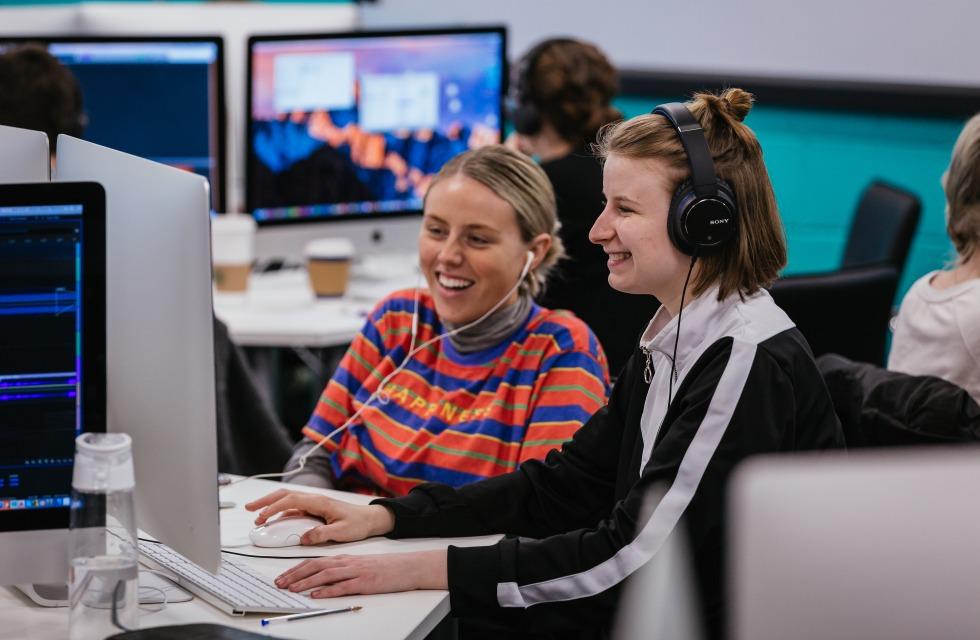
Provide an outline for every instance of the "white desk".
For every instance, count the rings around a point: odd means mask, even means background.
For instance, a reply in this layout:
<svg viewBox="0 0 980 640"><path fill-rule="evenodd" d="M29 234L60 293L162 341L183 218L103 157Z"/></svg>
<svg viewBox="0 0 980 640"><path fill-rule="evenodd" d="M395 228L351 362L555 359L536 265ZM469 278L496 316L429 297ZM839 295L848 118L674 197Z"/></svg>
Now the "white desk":
<svg viewBox="0 0 980 640"><path fill-rule="evenodd" d="M412 257L397 256L389 260L371 259L368 263L353 267L347 294L340 299L316 299L312 293L305 268L251 275L248 292L239 295L214 291L214 312L228 327L231 338L241 346L284 347L309 347L314 348L340 346L350 343L362 326L367 315L377 302L393 290L415 287L419 279Z"/></svg>
<svg viewBox="0 0 980 640"><path fill-rule="evenodd" d="M339 638L353 640L422 640L449 612L449 597L446 591L414 591L404 593L357 596L311 601L317 606L328 608L358 604L364 606L360 612L345 613L263 627L258 622L264 616L256 614L239 617L228 616L198 598L189 602L169 604L160 611L151 611L160 605L141 605L140 628L157 626L207 622L221 624L281 638L310 639ZM0 587L0 639L56 640L67 637L68 613L67 608L47 609L33 605L19 592L11 588ZM231 550L247 553L308 555L363 554L439 549L449 545L468 546L493 544L499 535L457 539L418 539L398 541L376 538L354 543L282 549L259 549L251 546L235 547ZM221 510L222 545L239 545L246 541L255 516L243 510L243 504L274 489L289 485L260 480L252 480L221 489L221 499L236 502L236 508ZM246 560L255 570L271 579L299 561L294 559L250 559ZM346 493L295 487L361 503L368 503L371 498Z"/></svg>

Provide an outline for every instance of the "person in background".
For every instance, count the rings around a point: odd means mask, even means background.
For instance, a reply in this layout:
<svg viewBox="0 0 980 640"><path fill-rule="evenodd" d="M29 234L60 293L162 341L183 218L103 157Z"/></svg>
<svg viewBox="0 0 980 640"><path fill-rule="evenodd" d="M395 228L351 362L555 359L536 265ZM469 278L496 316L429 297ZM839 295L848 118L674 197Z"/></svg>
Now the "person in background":
<svg viewBox="0 0 980 640"><path fill-rule="evenodd" d="M589 149L600 127L623 117L610 103L617 90L617 71L595 45L573 39L560 38L543 41L528 51L517 64L512 83L509 112L516 130L508 142L538 160L555 189L562 239L569 257L560 263L546 291L536 299L545 307L571 310L591 327L604 347L613 376L617 375L635 348L636 339L660 303L651 296L631 296L611 288L607 282L606 257L601 248L589 241L588 232L603 207L601 163Z"/></svg>
<svg viewBox="0 0 980 640"><path fill-rule="evenodd" d="M843 447L843 436L830 397L803 336L765 290L786 263L786 244L773 192L757 137L743 122L753 103L750 94L732 87L720 95L700 93L685 105L665 105L675 122L657 112L604 128L599 144L606 204L589 235L609 256L609 283L619 291L658 298L663 304L648 325L605 406L561 448L510 473L459 488L429 482L400 499L379 499L364 507L312 494L280 490L246 505L261 524L278 512L299 509L326 521L303 536L303 544L356 540L371 536L414 537L510 534L495 545L382 555L330 556L305 561L277 577L277 586L319 597L424 589L449 589L452 614L490 626L560 637L608 637L621 582L653 556L683 515L711 637L723 635L725 496L728 478L738 463L755 454ZM700 242L678 232L679 218L707 204L712 217L702 219ZM692 167L701 167L697 184L707 188L703 199L690 200ZM719 224L729 240L706 256ZM679 131L698 152L697 161L686 153ZM660 502L645 503L659 487L667 490ZM729 215L716 215L724 192ZM678 211L671 202L691 203Z"/></svg>
<svg viewBox="0 0 980 640"><path fill-rule="evenodd" d="M980 114L976 114L966 123L955 144L949 166L942 179L947 203L946 211L947 231L956 251L956 258L949 269L930 272L917 280L905 295L896 319L887 369L912 375L932 375L942 378L963 388L980 404Z"/></svg>
<svg viewBox="0 0 980 640"><path fill-rule="evenodd" d="M43 131L48 136L53 161L55 156L57 136L62 133L76 137L82 137L86 122L80 85L70 70L38 44L28 44L11 48L0 52L0 125Z"/></svg>
<svg viewBox="0 0 980 640"><path fill-rule="evenodd" d="M607 400L608 372L602 349L587 326L568 312L550 311L531 299L543 289L550 270L564 252L556 235L555 198L546 176L529 158L497 144L457 155L439 171L427 193L419 242L420 264L428 289L395 292L380 302L354 340L325 389L286 468L290 482L400 497L423 482L437 481L456 487L514 470L524 461L540 458L566 441ZM410 358L409 351L450 330L465 329L431 344ZM329 435L361 411L348 428L315 449ZM407 365L378 388L381 381L403 363ZM375 391L382 396L368 403Z"/></svg>

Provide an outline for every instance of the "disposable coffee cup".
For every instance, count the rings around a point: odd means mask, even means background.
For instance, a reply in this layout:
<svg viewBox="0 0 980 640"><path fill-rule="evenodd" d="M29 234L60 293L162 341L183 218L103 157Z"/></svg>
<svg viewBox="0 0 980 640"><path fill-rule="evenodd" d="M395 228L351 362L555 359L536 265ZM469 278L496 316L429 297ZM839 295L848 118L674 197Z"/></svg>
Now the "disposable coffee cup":
<svg viewBox="0 0 980 640"><path fill-rule="evenodd" d="M215 287L220 291L231 292L243 292L247 289L254 256L255 221L251 216L236 214L224 214L213 218L211 222L212 238L212 258Z"/></svg>
<svg viewBox="0 0 980 640"><path fill-rule="evenodd" d="M309 242L305 248L305 253L311 286L315 295L319 298L341 297L346 292L351 260L354 253L353 244L347 238L324 238Z"/></svg>

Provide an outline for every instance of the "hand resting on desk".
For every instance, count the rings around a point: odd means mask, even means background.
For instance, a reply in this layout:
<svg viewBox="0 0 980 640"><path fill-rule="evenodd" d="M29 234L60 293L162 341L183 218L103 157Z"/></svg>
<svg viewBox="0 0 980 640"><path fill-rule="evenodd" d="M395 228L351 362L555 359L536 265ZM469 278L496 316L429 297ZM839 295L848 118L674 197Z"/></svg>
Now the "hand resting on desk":
<svg viewBox="0 0 980 640"><path fill-rule="evenodd" d="M388 509L379 505L366 506L353 504L316 494L280 489L245 505L247 511L255 511L261 509L255 521L255 525L261 525L275 515L284 512L294 513L299 512L323 519L326 524L314 528L304 534L301 539L301 544L310 545L332 542L351 542L374 536L385 535L394 528L394 517Z"/></svg>
<svg viewBox="0 0 980 640"><path fill-rule="evenodd" d="M296 592L314 589L310 594L313 598L325 598L356 594L390 593L418 589L448 589L447 554L445 550L355 556L347 555L329 556L306 560L278 576L274 582L278 587ZM300 512L321 518L327 523L305 533L300 542L305 545L354 541L390 532L394 526L394 515L381 505L357 505L315 494L280 489L244 506L249 511L260 511L255 522L259 526L278 513L294 514Z"/></svg>
<svg viewBox="0 0 980 640"><path fill-rule="evenodd" d="M314 598L327 598L348 595L400 592L418 589L448 589L447 551L443 550L418 552L368 555L338 555L305 560L277 577L274 583L280 588L296 592L312 589L310 596Z"/></svg>

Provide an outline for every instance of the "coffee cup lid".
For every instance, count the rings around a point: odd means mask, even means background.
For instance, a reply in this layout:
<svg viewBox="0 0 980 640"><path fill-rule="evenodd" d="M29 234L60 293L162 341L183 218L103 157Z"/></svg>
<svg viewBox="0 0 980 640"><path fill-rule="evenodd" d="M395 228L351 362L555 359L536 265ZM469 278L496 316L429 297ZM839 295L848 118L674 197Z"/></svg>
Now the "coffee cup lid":
<svg viewBox="0 0 980 640"><path fill-rule="evenodd" d="M351 258L354 253L354 247L352 242L348 238L338 237L331 238L323 238L310 241L305 248L305 254L307 258L338 259Z"/></svg>
<svg viewBox="0 0 980 640"><path fill-rule="evenodd" d="M230 213L213 217L211 222L213 231L223 234L232 233L251 233L255 231L256 225L254 218L249 215Z"/></svg>

